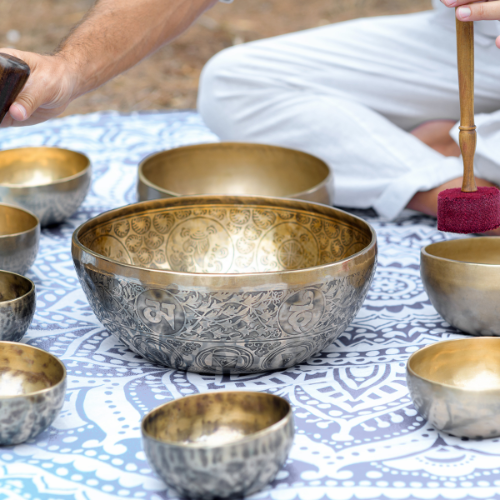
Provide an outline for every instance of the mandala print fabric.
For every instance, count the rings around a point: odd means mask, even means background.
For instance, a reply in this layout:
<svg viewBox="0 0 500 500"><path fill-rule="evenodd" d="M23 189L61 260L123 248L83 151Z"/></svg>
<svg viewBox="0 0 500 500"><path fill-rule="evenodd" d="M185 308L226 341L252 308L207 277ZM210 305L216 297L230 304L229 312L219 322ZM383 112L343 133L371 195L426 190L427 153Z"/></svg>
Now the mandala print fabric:
<svg viewBox="0 0 500 500"><path fill-rule="evenodd" d="M296 436L289 460L271 485L251 498L262 500L377 499L451 499L500 498L500 440L466 440L436 432L418 415L408 395L404 366L409 355L424 345L461 336L438 315L428 299L419 276L419 253L422 246L445 238L430 218L410 216L388 224L368 212L357 212L375 227L379 240L379 261L376 275L364 306L340 339L306 363L281 372L246 375L201 375L165 369L139 358L105 330L94 316L76 277L70 253L70 238L76 226L106 210L135 202L137 162L152 152L187 144L216 141L195 112L124 114L106 113L69 117L27 129L7 129L0 132L1 149L40 145L61 146L86 153L93 162L93 181L91 190L80 210L66 223L44 229L37 261L27 275L37 284L37 305L35 318L23 341L51 352L64 361L68 372L68 388L63 410L50 428L24 445L0 448L0 499L164 499L177 497L149 468L141 445L140 422L145 413L170 400L191 394L217 390L249 390L264 391L286 397L295 408Z"/></svg>

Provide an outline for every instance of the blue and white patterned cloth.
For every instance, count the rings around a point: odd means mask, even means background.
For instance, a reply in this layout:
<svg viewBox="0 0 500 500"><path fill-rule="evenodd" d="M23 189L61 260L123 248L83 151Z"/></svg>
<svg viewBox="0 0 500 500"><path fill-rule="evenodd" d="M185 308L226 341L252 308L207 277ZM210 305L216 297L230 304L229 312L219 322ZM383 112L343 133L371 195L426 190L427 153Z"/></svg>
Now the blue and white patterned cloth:
<svg viewBox="0 0 500 500"><path fill-rule="evenodd" d="M0 499L73 499L84 500L130 498L145 499L175 498L175 494L150 470L141 446L140 421L148 411L170 400L190 394L224 389L268 391L285 397L294 405L297 433L289 459L273 484L252 498L261 500L380 499L451 499L500 498L500 440L466 440L435 432L416 412L410 400L405 382L405 362L410 354L426 344L458 336L458 332L441 319L428 300L419 277L419 251L423 245L446 238L434 228L435 222L427 217L407 217L395 223L385 223L368 212L360 213L375 226L381 247L376 278L362 310L344 334L335 343L307 363L282 372L236 376L202 375L173 371L152 365L135 355L106 332L92 312L76 277L70 253L70 238L75 228L87 219L109 209L134 202L137 164L145 156L156 151L192 143L217 141L194 112L132 114L102 113L64 118L30 128L0 130L0 147L4 149L25 146L54 145L82 151L91 157L94 171L92 189L80 210L65 224L43 230L39 255L28 276L37 284L37 314L23 342L48 350L62 359L68 369L68 390L63 410L52 426L35 439L19 446L0 449Z"/></svg>

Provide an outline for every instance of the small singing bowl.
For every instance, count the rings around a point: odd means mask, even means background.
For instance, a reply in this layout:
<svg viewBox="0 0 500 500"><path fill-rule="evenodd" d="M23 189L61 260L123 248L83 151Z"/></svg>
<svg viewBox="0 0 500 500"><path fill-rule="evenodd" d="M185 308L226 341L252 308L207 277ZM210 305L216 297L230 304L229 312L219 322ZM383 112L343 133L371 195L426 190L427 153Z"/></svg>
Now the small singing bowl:
<svg viewBox="0 0 500 500"><path fill-rule="evenodd" d="M19 444L33 438L50 426L59 413L64 402L66 385L66 370L63 363L54 356L45 351L28 345L11 342L0 341L0 445L10 445Z"/></svg>
<svg viewBox="0 0 500 500"><path fill-rule="evenodd" d="M138 177L138 200L142 201L186 195L209 194L244 195L255 195L294 198L331 205L332 175L327 165L321 160L307 153L285 148L260 144L227 142L205 144L182 147L153 154L142 161L139 166Z"/></svg>
<svg viewBox="0 0 500 500"><path fill-rule="evenodd" d="M184 497L208 499L247 496L260 490L273 480L286 460L293 442L294 430L293 416L290 404L282 398L271 394L254 392L217 392L184 397L163 405L149 413L142 421L142 432L144 449L151 466L164 481Z"/></svg>
<svg viewBox="0 0 500 500"><path fill-rule="evenodd" d="M172 198L138 203L110 211L86 222L73 233L72 254L79 279L94 312L102 324L133 351L151 361L172 368L204 373L248 373L284 369L303 362L329 345L345 330L361 307L371 282L375 267L377 251L375 232L364 220L328 206L298 200L260 197L197 196Z"/></svg>
<svg viewBox="0 0 500 500"><path fill-rule="evenodd" d="M410 393L416 408L423 417L438 430L460 437L477 438L486 438L500 436L500 337L478 337L474 338L445 341L430 345L414 353L409 359L407 365L407 380Z"/></svg>
<svg viewBox="0 0 500 500"><path fill-rule="evenodd" d="M34 283L30 280L18 274L4 271L0 271L0 341L11 341L16 342L21 340L32 321L35 311L36 304L35 287Z"/></svg>
<svg viewBox="0 0 500 500"><path fill-rule="evenodd" d="M0 203L0 269L9 271L14 273L23 274L31 267L35 260L37 255L40 237L40 225L36 216L29 212L21 208Z"/></svg>
<svg viewBox="0 0 500 500"><path fill-rule="evenodd" d="M500 237L474 237L440 242L426 246L421 252L421 275L425 289L433 305L441 316L451 325L467 333L474 335L500 335L500 254Z"/></svg>
<svg viewBox="0 0 500 500"><path fill-rule="evenodd" d="M0 201L25 208L37 216L42 226L59 223L70 217L78 208L86 196L90 186L91 176L91 165L89 159L83 154L65 149L53 147L29 147L16 149L0 151Z"/></svg>

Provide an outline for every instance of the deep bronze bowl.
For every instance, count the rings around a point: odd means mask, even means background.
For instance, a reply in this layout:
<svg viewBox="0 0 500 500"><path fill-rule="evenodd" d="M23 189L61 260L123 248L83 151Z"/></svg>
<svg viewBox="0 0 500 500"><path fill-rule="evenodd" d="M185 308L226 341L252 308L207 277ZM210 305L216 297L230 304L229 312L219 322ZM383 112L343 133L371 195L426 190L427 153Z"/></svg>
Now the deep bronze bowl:
<svg viewBox="0 0 500 500"><path fill-rule="evenodd" d="M209 373L246 373L287 368L303 362L335 340L351 322L363 303L375 269L377 250L375 233L369 224L359 218L328 206L289 199L254 197L199 196L174 198L140 203L113 210L88 221L75 231L72 240L72 253L79 279L95 314L105 327L134 351L152 361L172 368Z"/></svg>
<svg viewBox="0 0 500 500"><path fill-rule="evenodd" d="M18 274L5 271L0 271L0 340L15 342L21 340L32 321L35 312L36 304L35 286L32 281Z"/></svg>
<svg viewBox="0 0 500 500"><path fill-rule="evenodd" d="M142 421L142 431L144 450L152 467L162 479L183 497L197 498L208 500L215 498L242 497L257 492L273 480L286 460L293 442L294 431L293 414L289 403L279 396L256 392L222 392L199 394L178 399L165 404L149 413Z"/></svg>
<svg viewBox="0 0 500 500"><path fill-rule="evenodd" d="M472 335L500 335L500 237L472 237L434 243L423 248L421 252L421 275L425 289L433 305L445 320L453 326Z"/></svg>
<svg viewBox="0 0 500 500"><path fill-rule="evenodd" d="M36 258L38 250L40 237L40 225L36 216L23 209L5 204L0 203L0 269L20 274L24 274L33 264Z"/></svg>
<svg viewBox="0 0 500 500"><path fill-rule="evenodd" d="M310 154L286 148L261 144L223 142L181 147L151 155L139 163L138 178L138 200L142 201L186 195L212 194L233 195L252 195L294 198L331 205L332 175L326 163Z"/></svg>
<svg viewBox="0 0 500 500"><path fill-rule="evenodd" d="M59 413L64 401L66 385L66 369L61 361L47 352L29 345L0 341L0 445L15 445L35 437L53 422Z"/></svg>
<svg viewBox="0 0 500 500"><path fill-rule="evenodd" d="M436 429L459 437L478 438L487 438L500 436L500 337L480 337L445 341L430 345L412 354L407 363L407 380L410 393L416 408Z"/></svg>
<svg viewBox="0 0 500 500"><path fill-rule="evenodd" d="M82 203L90 187L91 175L91 165L89 159L83 154L65 149L53 147L29 147L16 149L0 151L0 202L7 203L25 208L38 217L42 226L58 223L63 221L72 215Z"/></svg>

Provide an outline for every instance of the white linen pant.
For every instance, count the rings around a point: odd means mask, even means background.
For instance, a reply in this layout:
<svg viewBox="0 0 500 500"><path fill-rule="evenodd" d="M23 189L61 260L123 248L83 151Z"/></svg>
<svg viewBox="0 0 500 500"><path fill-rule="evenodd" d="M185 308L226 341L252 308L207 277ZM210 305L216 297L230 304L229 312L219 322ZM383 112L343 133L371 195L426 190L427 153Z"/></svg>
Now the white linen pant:
<svg viewBox="0 0 500 500"><path fill-rule="evenodd" d="M208 62L201 75L198 108L205 122L222 140L264 143L299 149L323 159L334 172L333 198L335 205L362 208L372 207L382 216L392 219L399 214L416 192L431 189L462 175L462 159L445 157L425 145L408 132L423 122L436 119L459 120L459 106L454 9L440 9L416 14L360 19L236 46L222 51ZM485 26L483 21L476 29L476 122L478 126L477 175L500 185L500 105L500 50L496 48L491 23ZM458 128L452 132L458 142Z"/></svg>

